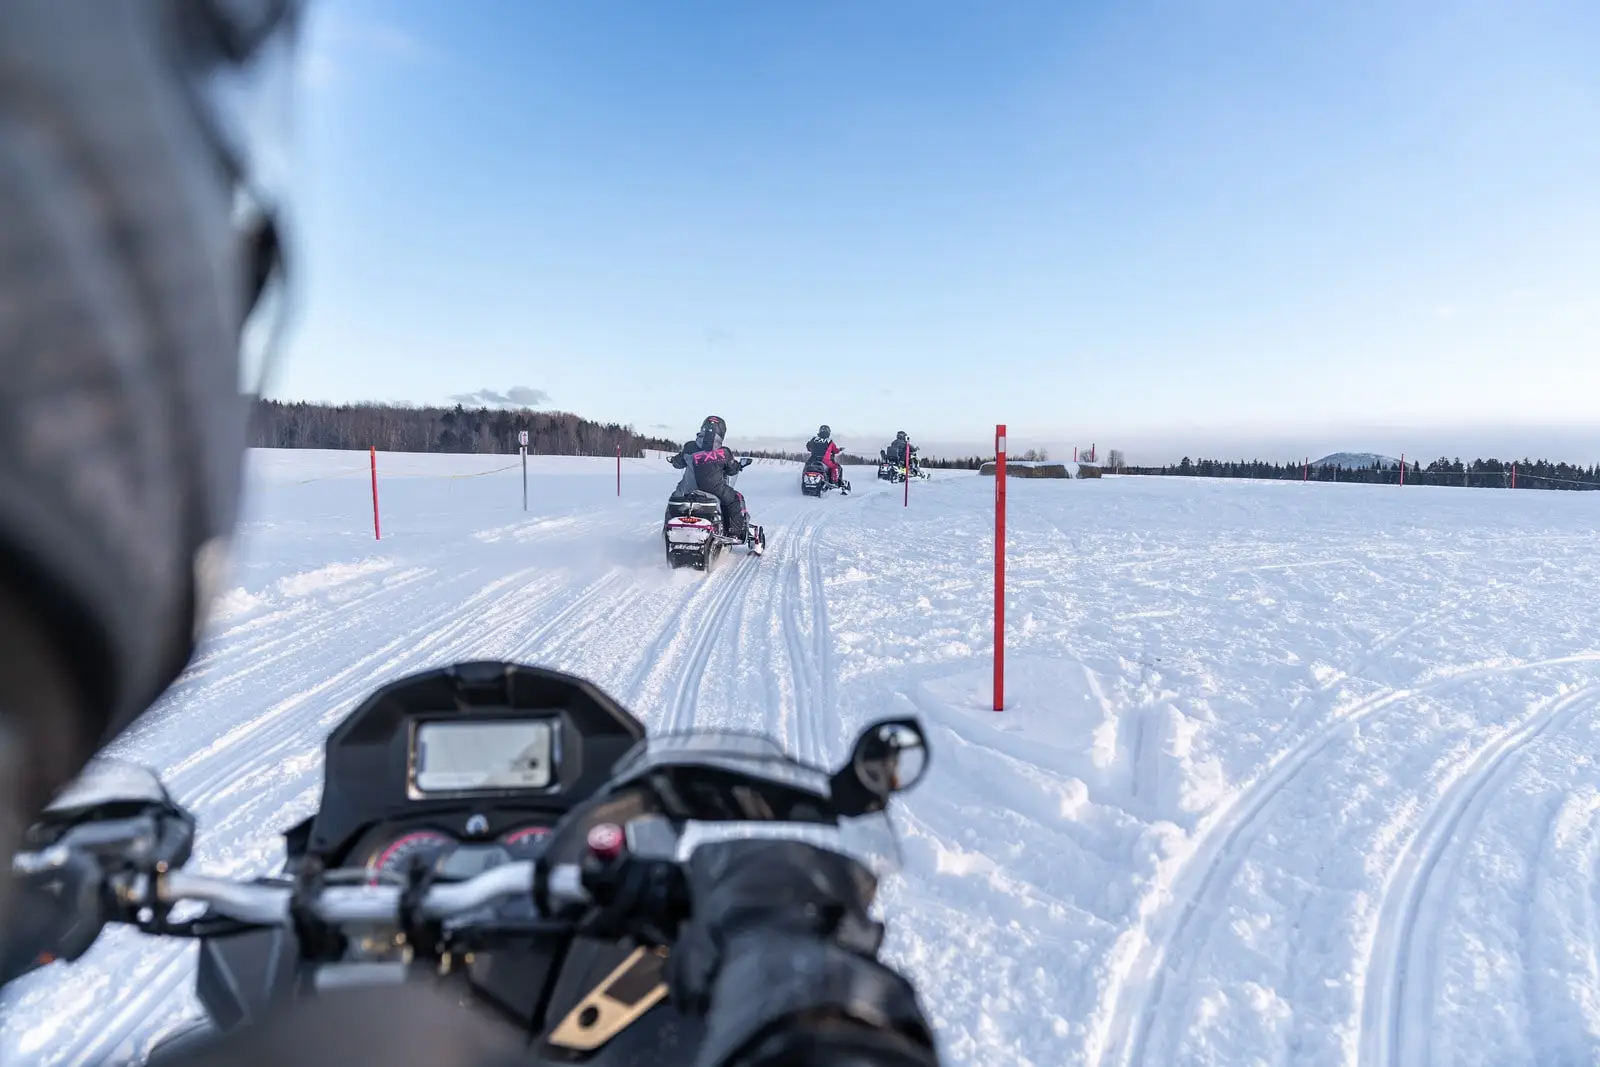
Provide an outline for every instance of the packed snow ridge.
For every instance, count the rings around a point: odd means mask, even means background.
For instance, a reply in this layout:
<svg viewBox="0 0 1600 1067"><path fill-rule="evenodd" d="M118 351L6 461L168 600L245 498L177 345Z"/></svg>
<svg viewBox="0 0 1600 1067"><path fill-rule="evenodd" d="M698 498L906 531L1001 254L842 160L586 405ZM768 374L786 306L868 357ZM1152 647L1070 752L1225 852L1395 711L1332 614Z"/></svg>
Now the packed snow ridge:
<svg viewBox="0 0 1600 1067"><path fill-rule="evenodd" d="M794 464L756 464L739 482L770 541L763 559L730 558L707 575L667 572L661 542L662 504L678 476L659 456L625 461L619 498L613 459L530 459L528 512L508 456L378 456L384 539L374 542L365 454L275 451L251 456L251 503L227 607L179 686L115 751L155 766L202 821L196 866L217 873L269 872L282 857L275 833L311 812L321 786L321 738L374 686L408 672L469 657L505 657L577 671L621 699L655 730L721 726L765 730L802 757L833 763L864 722L896 713L922 716L934 750L928 778L897 809L905 867L881 892L890 955L916 979L951 1065L1525 1064L1600 1061L1600 634L1593 592L1600 584L1600 494L1515 494L1473 489L1139 477L1015 482L1009 488L1007 710L991 711L993 481L943 470L908 492L861 477L851 498L804 499ZM46 969L10 990L0 1020L0 1062L48 1064L126 1063L194 1006L192 951L113 931L79 965Z"/></svg>

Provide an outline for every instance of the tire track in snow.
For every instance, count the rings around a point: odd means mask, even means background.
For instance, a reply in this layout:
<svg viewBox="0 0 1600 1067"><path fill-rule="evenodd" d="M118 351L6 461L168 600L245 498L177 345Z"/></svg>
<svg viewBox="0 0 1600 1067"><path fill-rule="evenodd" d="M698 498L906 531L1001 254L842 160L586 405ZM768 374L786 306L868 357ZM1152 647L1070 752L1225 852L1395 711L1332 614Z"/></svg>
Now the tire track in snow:
<svg viewBox="0 0 1600 1067"><path fill-rule="evenodd" d="M1363 699L1299 740L1278 757L1217 816L1169 887L1167 900L1150 921L1133 931L1132 958L1114 964L1115 983L1109 995L1109 1018L1098 1026L1101 1035L1090 1046L1096 1063L1131 1067L1148 1063L1164 1067L1173 1060L1170 1048L1151 1048L1163 1035L1170 1046L1176 1039L1161 1010L1169 987L1183 992L1191 987L1197 949L1204 946L1207 931L1227 915L1227 894L1264 815L1325 749L1364 721L1413 697L1433 694L1478 680L1548 667L1600 661L1600 652L1590 652L1506 666L1470 669L1412 688L1391 690Z"/></svg>
<svg viewBox="0 0 1600 1067"><path fill-rule="evenodd" d="M601 593L618 584L625 575L620 569L613 569L597 580L584 587L575 594L552 616L539 624L531 631L518 639L514 647L504 658L517 663L538 663L537 650L550 638L563 636L579 628L572 624L586 615L593 616L609 609L609 600L598 597Z"/></svg>
<svg viewBox="0 0 1600 1067"><path fill-rule="evenodd" d="M821 578L821 566L817 551L817 534L826 521L826 514L818 510L797 524L788 545L782 594L775 608L781 617L793 689L793 753L798 759L824 767L829 766L836 714L836 699L832 689L831 664L831 635L827 620L826 591ZM802 626L802 615L809 618L809 626Z"/></svg>
<svg viewBox="0 0 1600 1067"><path fill-rule="evenodd" d="M210 651L205 667L197 672L192 664L175 682L160 704L117 739L119 751L170 725L175 717L195 717L231 696L245 691L245 682L305 653L323 640L336 640L347 626L358 624L371 613L359 609L394 596L402 596L398 604L383 603L386 612L403 613L407 605L428 602L426 587L411 588L434 572L420 568L390 577L377 588L329 606L306 602L260 618L274 622L273 628L235 645L228 638L239 627L207 638L207 643L230 642ZM310 612L317 629L295 628L290 624ZM223 661L243 658L243 664L223 672Z"/></svg>
<svg viewBox="0 0 1600 1067"><path fill-rule="evenodd" d="M332 591L355 593L337 600L307 592L294 598L292 602L208 636L205 643L210 646L193 659L174 685L189 686L204 682L209 686L233 681L241 674L252 673L281 661L285 655L261 656L286 647L292 655L304 635L284 625L293 619L310 614L324 627L349 615L360 615L359 608L438 573L431 568L417 567L382 576L365 589L350 590L348 586L335 586ZM224 676L209 682L205 681L222 661L240 655L251 655L251 665L246 671ZM248 629L261 631L253 638L235 636Z"/></svg>
<svg viewBox="0 0 1600 1067"><path fill-rule="evenodd" d="M770 625L774 640L760 644L760 667L741 657L724 677L730 691L757 677L763 682L760 694L731 702L736 707L759 705L761 724L721 723L741 729L754 728L772 734L790 751L810 755L817 744L808 733L826 688L810 682L814 656L796 617L806 613L806 600L799 595L815 534L822 521L821 513L785 504L768 522L769 546L760 559L737 558L712 572L681 606L667 614L665 626L646 653L631 688L644 708L660 708L660 719L649 723L653 732L682 731L696 727L708 671L719 648L731 648ZM771 650L783 646L788 664L780 664Z"/></svg>
<svg viewBox="0 0 1600 1067"><path fill-rule="evenodd" d="M800 608L807 601L801 586L810 580L807 556L821 515L814 513L794 525L786 546L781 593L776 599L775 610L780 617L788 660L792 701L788 717L792 737L786 747L795 758L812 763L819 763L818 720L822 713L822 681L815 657L815 645L809 643L801 625ZM814 603L809 607L816 627Z"/></svg>
<svg viewBox="0 0 1600 1067"><path fill-rule="evenodd" d="M817 762L824 767L831 766L834 746L838 743L839 728L838 703L834 662L833 636L828 613L827 592L819 549L818 534L832 517L820 519L812 530L805 547L811 610L811 643L815 666L819 679L816 708Z"/></svg>
<svg viewBox="0 0 1600 1067"><path fill-rule="evenodd" d="M491 633L511 603L523 611L524 605L504 595L506 590L520 581L522 589L537 588L530 568L488 583L441 617L431 617L428 622L405 632L237 726L212 745L165 771L169 786L183 803L195 808L209 800L216 787L248 763L260 761L290 745L304 744L306 723L290 712L317 699L323 707L336 706L335 722L352 710L342 705L353 693L361 697L377 680L400 666L418 663L442 645L450 649L474 643L476 635L457 640L468 629ZM219 766L214 761L219 749L236 754ZM536 604L555 596L555 592L542 590ZM206 775L197 783L186 778L189 771ZM308 639L307 646L321 645L321 633ZM480 612L484 605L497 605L498 611ZM329 725L329 714L325 711L319 720ZM318 734L314 742L320 745L324 734Z"/></svg>
<svg viewBox="0 0 1600 1067"><path fill-rule="evenodd" d="M1531 746L1593 708L1600 683L1580 687L1539 706L1514 727L1480 748L1452 781L1406 849L1390 877L1376 927L1363 997L1362 1063L1380 1067L1403 1064L1407 1067L1424 1067L1431 1060L1429 1033L1432 1014L1438 922L1437 896L1448 887L1435 881L1451 849L1462 847L1461 830L1469 829L1503 784L1506 775Z"/></svg>
<svg viewBox="0 0 1600 1067"><path fill-rule="evenodd" d="M711 590L702 615L684 653L673 658L683 663L676 676L670 701L666 703L660 733L684 732L693 728L705 669L713 650L723 636L724 627L731 621L737 620L746 594L766 561L742 554L718 570L733 570ZM706 576L709 582L720 576L714 571Z"/></svg>

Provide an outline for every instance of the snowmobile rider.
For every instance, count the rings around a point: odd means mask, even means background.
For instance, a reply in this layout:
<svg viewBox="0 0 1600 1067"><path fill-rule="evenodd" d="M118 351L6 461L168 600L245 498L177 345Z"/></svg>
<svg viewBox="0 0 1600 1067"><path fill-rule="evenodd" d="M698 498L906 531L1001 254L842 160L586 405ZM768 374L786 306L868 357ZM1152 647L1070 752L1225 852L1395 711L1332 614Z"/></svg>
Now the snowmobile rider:
<svg viewBox="0 0 1600 1067"><path fill-rule="evenodd" d="M96 751L136 722L188 664L211 607L237 517L249 413L260 387L256 326L280 320L287 214L272 131L244 120L247 95L293 84L269 76L279 65L293 75L301 0L193 0L177 4L8 0L0 6L0 493L0 859L0 981L88 950L103 926L95 859L51 870L46 888L8 863L26 827ZM866 916L872 876L842 855L795 842L743 841L700 848L689 865L693 914L672 954L671 994L683 1010L706 1013L708 1033L695 1067L929 1067L938 1061L911 985L877 959L877 929ZM448 1067L519 1062L526 1037L422 984L325 992L195 1048L173 1064L317 1067Z"/></svg>
<svg viewBox="0 0 1600 1067"><path fill-rule="evenodd" d="M837 486L843 485L842 470L836 459L840 452L839 446L831 438L831 428L824 424L819 427L818 433L807 444L810 459L821 463L827 472L830 483Z"/></svg>
<svg viewBox="0 0 1600 1067"><path fill-rule="evenodd" d="M884 450L884 457L889 462L906 467L908 471L912 469L915 458L917 447L910 442L906 431L902 430L897 432L895 440Z"/></svg>
<svg viewBox="0 0 1600 1067"><path fill-rule="evenodd" d="M748 514L744 498L727 479L738 474L743 468L737 456L725 446L726 422L720 417L712 414L704 420L697 438L686 444L681 452L668 460L674 467L685 470L685 477L678 488L680 493L687 489L691 474L695 488L715 496L721 503L725 534L741 541L747 536Z"/></svg>

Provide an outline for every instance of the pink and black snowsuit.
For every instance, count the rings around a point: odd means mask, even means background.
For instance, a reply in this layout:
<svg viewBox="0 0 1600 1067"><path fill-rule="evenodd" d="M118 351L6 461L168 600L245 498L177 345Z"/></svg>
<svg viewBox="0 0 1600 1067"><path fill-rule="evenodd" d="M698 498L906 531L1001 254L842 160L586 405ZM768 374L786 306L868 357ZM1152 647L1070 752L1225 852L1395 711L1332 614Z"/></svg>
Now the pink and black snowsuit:
<svg viewBox="0 0 1600 1067"><path fill-rule="evenodd" d="M840 451L837 443L819 436L811 439L807 446L811 459L821 462L826 469L830 482L836 486L842 483L842 470L836 459Z"/></svg>

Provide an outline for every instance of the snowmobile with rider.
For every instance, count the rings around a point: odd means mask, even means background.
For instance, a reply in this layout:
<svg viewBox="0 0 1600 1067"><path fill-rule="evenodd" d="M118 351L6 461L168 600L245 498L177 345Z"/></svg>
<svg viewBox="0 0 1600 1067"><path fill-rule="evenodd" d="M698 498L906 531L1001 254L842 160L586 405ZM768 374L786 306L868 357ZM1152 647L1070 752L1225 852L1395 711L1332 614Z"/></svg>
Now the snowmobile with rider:
<svg viewBox="0 0 1600 1067"><path fill-rule="evenodd" d="M917 446L911 443L905 430L897 432L896 439L880 452L880 462L878 470L878 478L898 485L910 478L928 478L921 470L917 457Z"/></svg>
<svg viewBox="0 0 1600 1067"><path fill-rule="evenodd" d="M850 483L844 479L837 458L840 452L839 446L831 439L831 428L823 423L816 436L807 443L808 457L803 468L801 485L802 493L807 496L820 497L827 491L836 489L848 496L851 490Z"/></svg>
<svg viewBox="0 0 1600 1067"><path fill-rule="evenodd" d="M734 488L733 481L753 460L736 456L725 445L726 423L720 416L707 416L698 435L668 461L685 473L667 503L663 533L668 563L674 570L685 566L706 571L726 547L745 546L753 556L762 556L767 545L763 527L751 522L743 495Z"/></svg>

